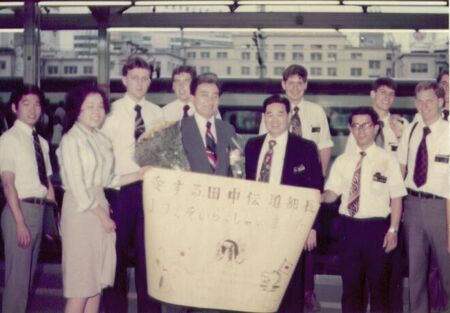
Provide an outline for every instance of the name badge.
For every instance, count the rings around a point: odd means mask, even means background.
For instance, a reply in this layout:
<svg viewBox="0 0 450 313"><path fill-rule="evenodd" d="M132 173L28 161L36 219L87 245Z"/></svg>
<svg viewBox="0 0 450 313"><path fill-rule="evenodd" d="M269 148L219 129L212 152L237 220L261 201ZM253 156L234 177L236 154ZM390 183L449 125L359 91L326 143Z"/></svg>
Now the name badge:
<svg viewBox="0 0 450 313"><path fill-rule="evenodd" d="M316 133L320 132L321 128L319 127L312 127L311 131L313 132L311 133Z"/></svg>
<svg viewBox="0 0 450 313"><path fill-rule="evenodd" d="M373 181L379 182L382 183L386 183L387 181L387 177L382 175L380 172L376 172L378 173L375 173L373 177Z"/></svg>
<svg viewBox="0 0 450 313"><path fill-rule="evenodd" d="M448 165L449 161L449 155L436 155L435 158L435 162L443 163L447 163Z"/></svg>

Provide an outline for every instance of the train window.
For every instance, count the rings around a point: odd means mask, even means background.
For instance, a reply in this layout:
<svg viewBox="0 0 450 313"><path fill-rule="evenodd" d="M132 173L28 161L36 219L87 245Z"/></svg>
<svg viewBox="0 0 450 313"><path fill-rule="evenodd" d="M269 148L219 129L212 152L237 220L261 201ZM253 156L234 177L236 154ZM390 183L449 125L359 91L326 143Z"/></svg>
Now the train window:
<svg viewBox="0 0 450 313"><path fill-rule="evenodd" d="M234 126L237 133L245 135L254 134L258 134L262 115L259 108L251 107L246 108L238 107L228 107L224 108L221 108L222 119L228 122Z"/></svg>

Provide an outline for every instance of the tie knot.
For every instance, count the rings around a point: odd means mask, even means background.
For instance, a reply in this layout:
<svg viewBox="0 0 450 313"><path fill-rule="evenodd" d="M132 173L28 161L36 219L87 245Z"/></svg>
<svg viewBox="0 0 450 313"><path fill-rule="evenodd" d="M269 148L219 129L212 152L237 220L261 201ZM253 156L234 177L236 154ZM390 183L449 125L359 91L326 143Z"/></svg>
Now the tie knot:
<svg viewBox="0 0 450 313"><path fill-rule="evenodd" d="M206 126L207 129L209 130L211 128L211 124L212 125L210 121L207 121Z"/></svg>
<svg viewBox="0 0 450 313"><path fill-rule="evenodd" d="M430 134L431 132L430 128L428 127L424 127L423 130L424 136L426 136Z"/></svg>
<svg viewBox="0 0 450 313"><path fill-rule="evenodd" d="M185 113L187 113L189 111L190 107L188 104L185 104L183 107L184 114Z"/></svg>
<svg viewBox="0 0 450 313"><path fill-rule="evenodd" d="M273 148L276 144L276 141L274 140L269 140L269 148Z"/></svg>
<svg viewBox="0 0 450 313"><path fill-rule="evenodd" d="M297 106L295 106L293 110L294 112L294 114L298 114L299 110L299 107Z"/></svg>
<svg viewBox="0 0 450 313"><path fill-rule="evenodd" d="M366 156L366 152L364 151L362 151L360 152L361 158Z"/></svg>
<svg viewBox="0 0 450 313"><path fill-rule="evenodd" d="M138 113L140 113L142 108L138 103L134 108L134 110Z"/></svg>
<svg viewBox="0 0 450 313"><path fill-rule="evenodd" d="M379 120L378 123L379 127L382 129L385 125L385 123L383 121Z"/></svg>

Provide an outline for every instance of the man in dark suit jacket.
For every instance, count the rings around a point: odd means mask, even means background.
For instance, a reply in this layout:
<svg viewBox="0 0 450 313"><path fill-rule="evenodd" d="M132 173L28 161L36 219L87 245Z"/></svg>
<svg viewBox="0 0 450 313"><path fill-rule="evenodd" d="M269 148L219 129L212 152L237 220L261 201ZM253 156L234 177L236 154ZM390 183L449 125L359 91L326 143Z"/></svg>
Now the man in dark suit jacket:
<svg viewBox="0 0 450 313"><path fill-rule="evenodd" d="M235 135L234 128L227 122L214 118L218 111L218 107L220 94L220 85L216 75L212 73L206 73L199 76L192 81L191 86L191 91L195 112L193 116L184 118L181 122L182 142L184 150L188 159L191 171L201 173L224 176L231 176L229 153L232 146L232 139ZM162 313L187 313L187 307L163 304ZM218 311L207 310L208 313L213 313Z"/></svg>
<svg viewBox="0 0 450 313"><path fill-rule="evenodd" d="M288 133L290 105L288 99L274 94L263 102L263 120L269 133L265 135L248 140L245 150L246 168L246 179L264 181L271 183L310 188L322 190L323 178L317 147L313 142ZM303 258L300 258L279 308L279 313L294 313L303 312L304 285L303 278ZM316 245L316 233L313 226L304 248L311 251Z"/></svg>

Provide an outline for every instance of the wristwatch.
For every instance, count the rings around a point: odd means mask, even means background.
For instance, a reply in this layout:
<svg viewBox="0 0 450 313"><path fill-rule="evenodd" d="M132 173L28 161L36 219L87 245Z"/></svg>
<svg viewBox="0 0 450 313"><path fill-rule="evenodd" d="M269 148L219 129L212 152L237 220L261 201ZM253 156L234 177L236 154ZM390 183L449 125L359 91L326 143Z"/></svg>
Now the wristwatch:
<svg viewBox="0 0 450 313"><path fill-rule="evenodd" d="M389 233L398 233L398 230L396 228L392 227L391 226L388 230Z"/></svg>

